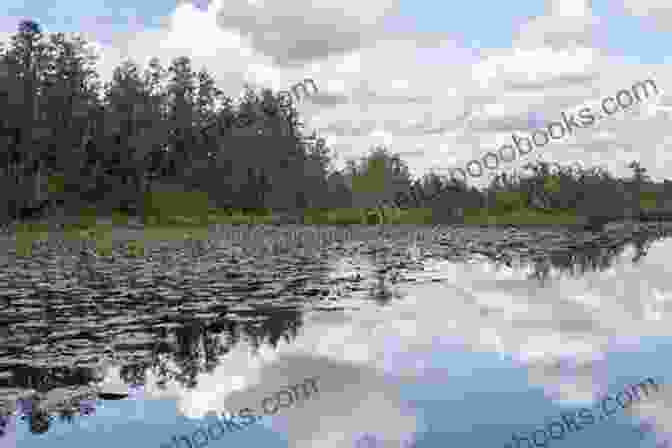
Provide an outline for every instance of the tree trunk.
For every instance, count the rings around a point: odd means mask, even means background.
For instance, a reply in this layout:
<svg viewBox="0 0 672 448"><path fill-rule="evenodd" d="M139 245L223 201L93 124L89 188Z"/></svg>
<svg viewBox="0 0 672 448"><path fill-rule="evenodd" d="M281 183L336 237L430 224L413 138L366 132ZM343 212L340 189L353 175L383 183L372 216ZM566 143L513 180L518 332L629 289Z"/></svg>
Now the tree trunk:
<svg viewBox="0 0 672 448"><path fill-rule="evenodd" d="M43 193L43 180L41 168L39 165L34 177L34 189L35 193L34 197L36 202L40 203L44 200Z"/></svg>
<svg viewBox="0 0 672 448"><path fill-rule="evenodd" d="M0 202L0 217L2 225L9 225L12 221L13 213L12 207L13 199L8 195L2 195L2 199ZM12 191L15 187L9 165L7 168L0 170L0 187L1 191Z"/></svg>

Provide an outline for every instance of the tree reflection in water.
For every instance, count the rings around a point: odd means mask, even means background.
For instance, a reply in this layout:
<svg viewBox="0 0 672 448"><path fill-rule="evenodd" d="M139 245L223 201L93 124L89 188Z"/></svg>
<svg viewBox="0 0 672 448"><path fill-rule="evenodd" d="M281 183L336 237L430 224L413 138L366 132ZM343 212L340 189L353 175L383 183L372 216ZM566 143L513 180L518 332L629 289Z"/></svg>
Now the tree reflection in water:
<svg viewBox="0 0 672 448"><path fill-rule="evenodd" d="M186 389L195 389L199 375L212 373L221 362L242 340L249 341L255 354L263 344L276 350L281 339L291 345L303 323L300 308L287 308L283 298L278 298L276 303L260 305L249 311L230 311L231 304L219 304L213 310L218 317L203 318L181 313L176 317L162 318L151 323L135 325L133 330L127 330L122 326L106 333L131 341L130 333L141 327L141 331L149 336L149 343L114 343L116 358L121 360L119 374L122 381L130 387L128 397L139 397L143 386L147 384L149 375L155 377L158 390L165 390L171 381ZM93 367L44 367L16 361L14 365L3 365L0 377L0 389L13 389L36 394L30 398L16 403L24 420L28 420L31 433L42 433L48 430L53 415L58 415L60 421L72 423L77 416L95 415L95 402L85 397L63 406L46 405L43 396L49 391L59 388L78 389L101 381L100 370ZM653 242L659 238L637 237L607 243L599 241L591 247L561 251L554 249L542 257L521 257L521 262L531 264L535 270L531 277L543 282L551 277L552 268L575 277L590 271L607 269L613 265L615 258L623 253L628 245L632 245L636 253L632 261L639 262ZM373 252L373 273L368 278L375 281L368 290L370 298L384 306L399 296L395 286L403 269L412 267L417 261L390 249L386 244ZM307 289L307 276L302 276L286 286L293 296L308 297L316 294L317 289ZM113 343L108 336L82 334L64 337L76 340L85 337L95 342ZM130 298L123 301L124 313L132 312L135 298ZM137 298L138 306L148 306L148 298ZM45 333L52 341L57 331L50 328ZM50 326L64 316L56 315L46 323ZM245 291L256 292L258 288L247 285ZM232 290L233 294L244 295L244 291ZM500 264L502 258L492 258Z"/></svg>
<svg viewBox="0 0 672 448"><path fill-rule="evenodd" d="M243 339L249 342L255 355L264 343L276 349L281 339L289 344L296 338L302 322L300 311L293 309L274 309L237 312L236 318L220 318L213 322L191 319L176 327L170 328L163 326L154 331L155 338L149 359L143 362L129 362L121 366L119 373L121 379L129 388L128 398L141 398L149 373L156 377L158 388L165 390L168 382L175 382L187 390L197 386L197 377L204 373L212 373L222 360ZM63 422L74 423L75 417L95 415L96 401L87 397L75 398L59 405L47 404L44 398L49 391L59 388L72 390L98 383L101 379L98 371L93 368L76 367L70 368L65 367L49 368L18 364L7 369L12 375L0 377L0 388L31 390L36 391L33 395L17 400L16 407L19 418L29 423L30 432L36 434L47 432L55 414ZM118 399L115 394L99 393L97 398ZM124 356L124 350L117 350L117 354Z"/></svg>
<svg viewBox="0 0 672 448"><path fill-rule="evenodd" d="M575 278L580 277L590 272L601 272L613 267L618 258L631 246L635 252L631 262L635 264L640 263L647 253L651 245L655 242L663 239L663 236L637 235L630 239L610 243L607 247L592 245L580 248L568 250L552 250L546 254L527 257L520 257L520 268L531 267L532 271L527 278L538 280L542 286L553 277L552 273L555 271L561 277ZM510 263L506 263L493 255L488 257L495 262L498 270L505 264L510 268Z"/></svg>

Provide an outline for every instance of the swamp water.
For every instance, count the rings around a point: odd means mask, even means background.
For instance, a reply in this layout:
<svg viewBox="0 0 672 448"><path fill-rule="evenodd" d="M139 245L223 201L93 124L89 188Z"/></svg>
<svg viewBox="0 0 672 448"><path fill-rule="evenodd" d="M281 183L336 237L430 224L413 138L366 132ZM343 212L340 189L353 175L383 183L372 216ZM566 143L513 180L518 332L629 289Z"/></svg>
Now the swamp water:
<svg viewBox="0 0 672 448"><path fill-rule="evenodd" d="M119 235L109 256L97 256L81 245L60 246L54 241L34 247L31 256L19 256L5 243L0 266L0 406L2 413L0 447L201 447L206 446L285 447L512 447L512 433L529 434L568 411L594 407L605 393L615 394L647 377L656 378L662 389L608 418L557 439L538 439L538 447L654 447L672 433L672 396L664 389L672 373L668 367L672 346L672 283L670 225L626 225L598 234L549 227L537 229L397 226L383 229L350 226L348 230L319 228L327 237L287 238L286 229L264 228L250 238L233 238L220 228L203 241L147 241L141 254L128 255L119 246L127 236ZM316 394L263 418L243 431L227 433L213 441L191 436L224 412L236 413L241 408L259 409L263 398L309 377L319 377ZM315 228L298 227L293 231L316 234Z"/></svg>

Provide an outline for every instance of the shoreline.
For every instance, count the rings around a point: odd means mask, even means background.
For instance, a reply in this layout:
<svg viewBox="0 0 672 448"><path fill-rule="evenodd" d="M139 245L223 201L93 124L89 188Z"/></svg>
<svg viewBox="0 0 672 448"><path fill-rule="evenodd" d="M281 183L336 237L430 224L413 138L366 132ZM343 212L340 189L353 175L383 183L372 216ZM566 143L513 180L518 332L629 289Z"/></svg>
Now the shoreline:
<svg viewBox="0 0 672 448"><path fill-rule="evenodd" d="M344 232L359 229L371 230L376 229L395 229L417 227L433 227L480 228L485 227L497 229L502 228L556 228L577 229L586 228L589 222L588 218L579 215L574 223L561 219L554 222L514 222L510 215L500 216L492 216L485 215L464 221L464 219L441 223L390 223L376 224L354 223L264 223L212 222L205 224L144 224L138 219L129 219L130 223L122 224L113 223L112 218L105 218L97 219L95 225L65 227L45 221L14 223L1 229L0 241L15 240L18 234L49 234L54 233L59 235L111 230L115 233L164 232L207 233L220 233L228 230L234 232L250 232L252 228L261 228L276 229L283 232L289 230L316 228L342 229ZM603 222L605 227L614 227L638 225L647 226L658 224L672 223L672 215L667 219L663 218L635 219L616 219ZM20 226L36 226L33 228L21 229Z"/></svg>

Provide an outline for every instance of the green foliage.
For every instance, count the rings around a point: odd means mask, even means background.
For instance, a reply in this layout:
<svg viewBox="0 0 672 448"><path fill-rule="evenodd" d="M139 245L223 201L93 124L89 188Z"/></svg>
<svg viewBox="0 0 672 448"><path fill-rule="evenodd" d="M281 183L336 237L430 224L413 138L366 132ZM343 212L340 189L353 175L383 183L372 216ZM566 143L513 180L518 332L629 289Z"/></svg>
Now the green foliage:
<svg viewBox="0 0 672 448"><path fill-rule="evenodd" d="M375 207L382 201L394 201L397 193L407 191L411 183L408 168L400 158L398 154L392 154L383 146L373 148L367 156L360 159L359 163L348 160L345 171L345 176L349 181L355 201L354 205L358 205L366 207Z"/></svg>
<svg viewBox="0 0 672 448"><path fill-rule="evenodd" d="M48 239L50 227L46 224L36 223L24 223L18 225L16 228L15 237L16 251L18 256L31 256L33 244L38 241L44 241Z"/></svg>
<svg viewBox="0 0 672 448"><path fill-rule="evenodd" d="M65 175L59 175L53 174L48 177L48 192L52 194L65 193Z"/></svg>
<svg viewBox="0 0 672 448"><path fill-rule="evenodd" d="M574 210L557 210L550 212L546 212L525 208L517 209L509 212L497 211L490 209L481 209L471 208L464 211L464 224L477 225L573 225L580 224L581 220Z"/></svg>
<svg viewBox="0 0 672 448"><path fill-rule="evenodd" d="M76 222L70 224L71 227L82 230L92 228L97 225L98 213L95 207L90 206L81 208Z"/></svg>
<svg viewBox="0 0 672 448"><path fill-rule="evenodd" d="M146 222L151 217L156 220L156 224L200 224L207 223L209 207L208 195L203 192L152 192L144 194L143 211L143 218Z"/></svg>
<svg viewBox="0 0 672 448"><path fill-rule="evenodd" d="M304 217L304 224L309 225L379 225L380 221L377 209L355 208L336 208L338 209L306 210ZM427 224L433 224L431 209L423 208L408 209L402 210L389 208L385 208L384 211L385 220L384 224L414 224L418 225Z"/></svg>
<svg viewBox="0 0 672 448"><path fill-rule="evenodd" d="M304 223L347 224L413 223L426 224L449 218L449 209L468 208L464 216L482 219L515 215L517 219L559 218L567 210L579 210L580 214L617 217L625 208L636 209L636 193L652 182L639 161L627 165L634 171L630 180L615 179L606 170L560 167L553 173L549 163L527 164L528 176L499 176L483 191L432 173L412 180L407 164L384 147L375 147L357 162L348 160L343 171L334 170L325 140L313 133L311 144L301 131L302 123L294 105L284 103L280 95L264 89L259 95L247 86L243 100L238 106L217 88L214 78L205 69L195 72L189 57L176 57L165 69L155 57L144 70L131 60L115 68L111 82L101 86L95 65L97 58L82 39L56 33L46 36L35 21L23 21L6 50L0 53L0 93L0 121L11 136L0 142L0 160L17 159L14 174L2 185L27 204L34 198L29 177L38 170L47 177L48 194L65 200L69 213L82 205L129 202L139 207L145 224L154 227L194 228L214 223L248 224L273 222L279 219L269 209L288 210L305 209ZM68 227L74 233L95 227L95 213L82 209L78 221ZM177 185L190 193L157 191L144 182L149 177ZM652 208L665 198L642 193L639 203L644 208ZM127 224L126 213L113 212L113 224ZM398 198L397 206L417 207L402 210L387 207ZM528 205L541 210L527 211ZM11 168L5 161L2 171Z"/></svg>
<svg viewBox="0 0 672 448"><path fill-rule="evenodd" d="M401 223L405 224L409 224L426 225L434 224L432 217L433 213L432 209L426 208L416 208L414 209L409 209L405 211L400 218Z"/></svg>
<svg viewBox="0 0 672 448"><path fill-rule="evenodd" d="M126 251L128 256L133 257L140 257L144 255L144 244L140 241L136 240L132 240L126 243Z"/></svg>
<svg viewBox="0 0 672 448"><path fill-rule="evenodd" d="M646 209L651 209L659 207L658 200L659 195L655 192L640 192L640 202L641 208Z"/></svg>
<svg viewBox="0 0 672 448"><path fill-rule="evenodd" d="M356 176L353 180L353 190L357 193L361 192L364 193L379 193L384 191L385 183L385 161L378 158L369 160L367 169L361 176Z"/></svg>
<svg viewBox="0 0 672 448"><path fill-rule="evenodd" d="M528 199L526 192L510 191L498 191L496 194L496 201L494 209L495 212L500 212L507 213L520 210L526 207Z"/></svg>
<svg viewBox="0 0 672 448"><path fill-rule="evenodd" d="M547 176L544 180L544 191L551 193L556 193L560 192L560 187L561 183L560 181L560 177L556 175Z"/></svg>
<svg viewBox="0 0 672 448"><path fill-rule="evenodd" d="M304 224L309 225L325 225L329 224L336 225L346 225L361 224L362 218L360 209L350 208L340 208L331 210L319 209L308 209L304 210Z"/></svg>

